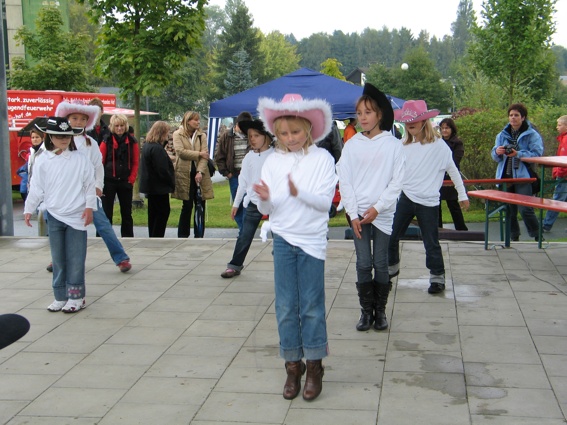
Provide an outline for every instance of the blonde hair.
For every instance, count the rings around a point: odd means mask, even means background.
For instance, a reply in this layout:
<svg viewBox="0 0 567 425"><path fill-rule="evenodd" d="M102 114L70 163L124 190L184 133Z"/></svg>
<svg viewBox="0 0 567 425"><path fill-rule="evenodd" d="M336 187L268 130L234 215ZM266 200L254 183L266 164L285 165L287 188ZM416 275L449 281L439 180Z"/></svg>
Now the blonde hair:
<svg viewBox="0 0 567 425"><path fill-rule="evenodd" d="M289 150L280 140L280 130L281 122L285 120L287 123L293 122L297 122L299 125L305 132L308 138L302 148L302 149L306 154L309 147L314 144L311 132L312 128L311 122L304 118L295 116L283 116L275 119L273 126L276 138L276 147L281 150L285 152L289 152Z"/></svg>
<svg viewBox="0 0 567 425"><path fill-rule="evenodd" d="M422 144L432 143L437 139L441 137L440 133L435 129L433 127L431 121L428 119L420 122L424 122L424 126L419 135L425 136L419 142ZM405 145L410 144L414 142L414 137L406 130L406 134L405 139L403 143Z"/></svg>
<svg viewBox="0 0 567 425"><path fill-rule="evenodd" d="M117 124L122 124L126 126L126 130L125 133L128 133L128 128L129 126L128 119L125 115L121 114L116 114L111 116L109 123L109 130L113 133L114 133L114 129Z"/></svg>
<svg viewBox="0 0 567 425"><path fill-rule="evenodd" d="M567 115L564 115L560 117L557 120L557 122L563 124L563 125L567 125Z"/></svg>
<svg viewBox="0 0 567 425"><path fill-rule="evenodd" d="M181 123L181 127L188 133L189 129L187 125L188 122L196 118L200 118L200 114L198 112L192 111L187 111L184 115Z"/></svg>
<svg viewBox="0 0 567 425"><path fill-rule="evenodd" d="M169 136L170 128L169 124L163 121L156 121L152 126L146 136L146 142L151 143L162 143L167 141Z"/></svg>

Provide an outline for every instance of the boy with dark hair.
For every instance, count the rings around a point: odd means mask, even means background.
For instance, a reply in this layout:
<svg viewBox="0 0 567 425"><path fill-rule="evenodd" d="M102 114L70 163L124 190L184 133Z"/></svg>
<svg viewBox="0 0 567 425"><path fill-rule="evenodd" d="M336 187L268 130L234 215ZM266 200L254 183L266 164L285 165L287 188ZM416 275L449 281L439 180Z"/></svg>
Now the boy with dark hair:
<svg viewBox="0 0 567 425"><path fill-rule="evenodd" d="M238 186L238 180L242 165L243 160L248 151L248 140L247 135L243 133L238 124L243 121L252 121L252 116L249 112L243 111L236 118L233 128L226 131L219 137L214 157L219 173L229 180L231 195L232 199L235 199ZM241 203L234 217L240 231L242 231L244 210Z"/></svg>

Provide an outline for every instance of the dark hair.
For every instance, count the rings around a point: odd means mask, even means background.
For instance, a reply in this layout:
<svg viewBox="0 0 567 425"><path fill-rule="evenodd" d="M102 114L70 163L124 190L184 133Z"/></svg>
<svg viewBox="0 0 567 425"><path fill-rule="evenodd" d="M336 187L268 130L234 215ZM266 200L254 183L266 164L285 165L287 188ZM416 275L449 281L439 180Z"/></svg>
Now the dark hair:
<svg viewBox="0 0 567 425"><path fill-rule="evenodd" d="M446 124L451 130L451 136L456 136L457 134L457 128L455 122L450 118L445 118L439 123L439 127L440 127L444 124Z"/></svg>
<svg viewBox="0 0 567 425"><path fill-rule="evenodd" d="M521 103L514 103L516 104L511 104L508 108L508 114L510 114L510 111L514 110L519 112L522 118L527 118L528 114L528 113L527 109L525 105Z"/></svg>
<svg viewBox="0 0 567 425"><path fill-rule="evenodd" d="M48 133L46 133L44 139L44 143L46 150L51 151L52 151L56 148L51 139L52 135ZM76 144L75 144L73 135L72 137L71 135L71 141L68 148L69 151L73 151L77 150Z"/></svg>
<svg viewBox="0 0 567 425"><path fill-rule="evenodd" d="M104 105L100 98L96 97L89 101L89 105L99 106L98 107L102 110L100 111L104 111Z"/></svg>
<svg viewBox="0 0 567 425"><path fill-rule="evenodd" d="M237 124L241 122L242 121L250 121L253 119L252 115L248 112L246 111L242 111L237 117L235 123Z"/></svg>

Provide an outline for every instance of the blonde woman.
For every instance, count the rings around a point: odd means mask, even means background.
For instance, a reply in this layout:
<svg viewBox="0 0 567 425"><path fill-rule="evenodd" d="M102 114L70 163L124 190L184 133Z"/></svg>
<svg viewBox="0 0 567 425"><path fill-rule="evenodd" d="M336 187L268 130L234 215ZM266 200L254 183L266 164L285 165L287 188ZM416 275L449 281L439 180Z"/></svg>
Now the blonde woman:
<svg viewBox="0 0 567 425"><path fill-rule="evenodd" d="M186 238L190 237L191 219L193 208L197 201L197 188L201 188L203 215L205 211L205 201L214 198L211 176L207 167L209 156L206 134L200 130L200 115L193 111L187 111L184 116L180 128L173 133L173 144L176 156L175 165L175 190L171 197L183 200L178 226L178 238ZM204 237L204 222L201 233L195 232L195 237ZM195 216L193 220L195 230L199 227Z"/></svg>
<svg viewBox="0 0 567 425"><path fill-rule="evenodd" d="M113 220L114 197L118 195L121 217L121 237L133 237L132 199L133 187L137 177L139 162L139 145L134 136L128 133L129 126L127 116L120 114L111 116L109 127L111 134L107 134L100 145L105 174L104 179L104 187L102 201L103 208L111 224Z"/></svg>

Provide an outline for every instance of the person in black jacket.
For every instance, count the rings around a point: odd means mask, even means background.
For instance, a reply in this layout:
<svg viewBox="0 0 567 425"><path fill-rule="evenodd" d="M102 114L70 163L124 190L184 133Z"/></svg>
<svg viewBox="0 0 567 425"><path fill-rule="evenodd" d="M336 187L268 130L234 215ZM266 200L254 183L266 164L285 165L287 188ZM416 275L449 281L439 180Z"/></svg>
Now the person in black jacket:
<svg viewBox="0 0 567 425"><path fill-rule="evenodd" d="M128 118L121 114L115 114L110 119L109 127L111 134L105 137L100 145L100 149L105 172L102 202L103 208L110 222L113 223L114 198L118 196L121 218L121 237L133 237L134 233L132 213L133 186L136 180L139 166L139 145L137 140L127 132L128 126Z"/></svg>
<svg viewBox="0 0 567 425"><path fill-rule="evenodd" d="M460 163L464 155L464 144L457 135L457 128L454 122L451 118L446 118L441 121L439 125L442 138L452 151L452 157L456 166L460 171ZM451 214L455 226L455 230L462 231L467 231L468 227L466 226L461 208L458 201L458 196L457 192L453 186L442 186L440 190L440 200L445 200ZM439 204L439 227L443 228L442 207L441 202ZM445 180L449 179L448 174L445 174Z"/></svg>
<svg viewBox="0 0 567 425"><path fill-rule="evenodd" d="M146 142L142 149L140 165L140 192L145 194L148 202L148 225L149 237L164 237L168 219L170 214L170 205L169 194L173 192L175 187L175 176L173 164L166 151L164 146L168 143L169 129L169 125L163 121L157 121L152 126L146 137Z"/></svg>

